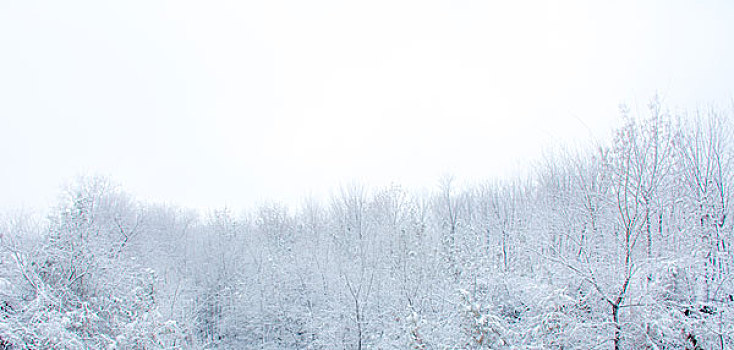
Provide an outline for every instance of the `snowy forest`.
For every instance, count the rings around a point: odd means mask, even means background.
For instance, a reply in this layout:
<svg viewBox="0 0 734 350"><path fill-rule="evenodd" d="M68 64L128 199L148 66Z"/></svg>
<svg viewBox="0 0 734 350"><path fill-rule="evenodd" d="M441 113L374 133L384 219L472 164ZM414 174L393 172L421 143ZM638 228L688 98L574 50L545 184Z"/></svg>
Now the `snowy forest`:
<svg viewBox="0 0 734 350"><path fill-rule="evenodd" d="M589 143L589 147L558 147L540 159L526 160L527 174L510 179L465 183L446 175L427 191L412 191L398 185L376 188L363 184L336 185L328 200L305 199L297 208L270 202L241 214L224 208L205 212L137 200L107 177L87 176L60 190L59 203L43 217L5 212L0 223L0 349L588 349L731 349L734 345L734 297L731 204L734 181L734 161L731 112L713 109L687 114L674 114L655 102L639 114L622 107L617 129L609 140Z"/></svg>

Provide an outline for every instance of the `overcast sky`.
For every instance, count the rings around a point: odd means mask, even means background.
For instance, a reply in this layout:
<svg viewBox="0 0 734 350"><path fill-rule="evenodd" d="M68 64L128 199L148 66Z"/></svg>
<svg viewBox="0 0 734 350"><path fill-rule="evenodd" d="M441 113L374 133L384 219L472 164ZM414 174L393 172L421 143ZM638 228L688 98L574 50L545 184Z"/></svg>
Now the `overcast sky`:
<svg viewBox="0 0 734 350"><path fill-rule="evenodd" d="M40 208L53 204L61 186L79 174L107 174L138 198L196 207L245 207L264 200L294 202L306 193L324 193L351 179L378 186L392 181L412 186L434 186L441 175L449 172L465 179L505 176L537 158L548 145L603 137L617 121L620 102L643 108L656 91L669 108L693 108L712 104L730 108L734 90L734 2L726 1L391 1L16 1L0 1L0 208Z"/></svg>

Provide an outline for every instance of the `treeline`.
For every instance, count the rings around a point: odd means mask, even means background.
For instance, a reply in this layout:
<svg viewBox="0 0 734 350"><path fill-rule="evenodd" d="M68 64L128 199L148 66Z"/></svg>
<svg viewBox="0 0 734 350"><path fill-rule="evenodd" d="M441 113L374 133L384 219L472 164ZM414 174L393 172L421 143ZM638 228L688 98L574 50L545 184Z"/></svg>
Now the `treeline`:
<svg viewBox="0 0 734 350"><path fill-rule="evenodd" d="M239 216L223 209L204 214L178 208L138 202L105 178L84 178L70 187L47 219L34 221L30 216L7 216L0 233L0 349L653 349L728 349L734 346L734 296L731 207L734 161L730 114L715 111L689 116L672 116L654 102L645 116L624 115L611 143L580 150L557 151L535 165L529 177L469 185L443 178L432 193L412 193L396 186L372 190L360 185L342 186L328 202L307 201L297 209L271 203Z"/></svg>

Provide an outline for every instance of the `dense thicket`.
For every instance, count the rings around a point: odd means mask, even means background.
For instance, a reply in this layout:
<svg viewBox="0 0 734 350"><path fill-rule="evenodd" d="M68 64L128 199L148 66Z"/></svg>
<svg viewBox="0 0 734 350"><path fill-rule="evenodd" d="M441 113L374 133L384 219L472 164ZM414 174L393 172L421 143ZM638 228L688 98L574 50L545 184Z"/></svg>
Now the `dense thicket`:
<svg viewBox="0 0 734 350"><path fill-rule="evenodd" d="M534 166L530 176L513 180L461 186L445 177L432 193L411 193L397 186L371 190L358 185L343 186L328 203L307 200L298 210L271 203L240 216L223 209L206 214L135 201L104 178L85 178L69 188L49 219L38 222L23 216L6 217L0 235L0 349L444 349L727 349L734 346L734 295L731 208L733 174L731 118L716 111L687 117L669 116L653 102L647 115L638 118L623 111L622 123L611 142L582 151L556 151Z"/></svg>

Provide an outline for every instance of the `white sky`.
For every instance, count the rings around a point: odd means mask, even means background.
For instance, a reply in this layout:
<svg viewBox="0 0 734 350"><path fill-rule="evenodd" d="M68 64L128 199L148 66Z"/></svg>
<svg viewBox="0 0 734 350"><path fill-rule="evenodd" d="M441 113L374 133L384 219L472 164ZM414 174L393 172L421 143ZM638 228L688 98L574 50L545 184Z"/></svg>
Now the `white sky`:
<svg viewBox="0 0 734 350"><path fill-rule="evenodd" d="M62 184L80 174L107 174L137 197L195 207L246 207L265 199L295 203L304 193L324 193L351 179L377 185L393 181L412 186L434 186L441 175L449 172L465 179L504 176L536 158L548 144L603 137L617 121L619 103L643 107L656 91L670 108L716 105L729 108L734 92L734 2L728 1L447 1L103 1L6 1L0 2L0 208L20 207L41 208L53 204Z"/></svg>

